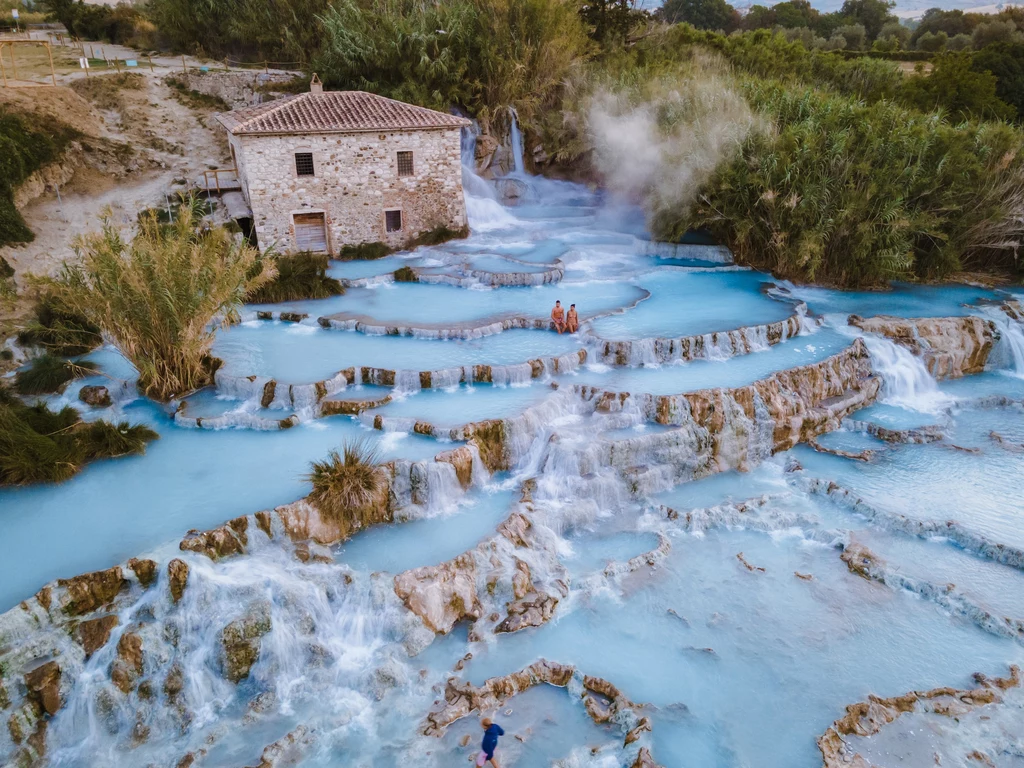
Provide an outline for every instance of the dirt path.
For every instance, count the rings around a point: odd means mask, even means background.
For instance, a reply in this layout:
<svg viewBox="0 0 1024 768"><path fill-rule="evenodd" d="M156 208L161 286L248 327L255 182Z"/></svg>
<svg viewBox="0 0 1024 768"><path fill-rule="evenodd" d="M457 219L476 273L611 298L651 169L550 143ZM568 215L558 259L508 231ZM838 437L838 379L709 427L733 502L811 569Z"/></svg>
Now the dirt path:
<svg viewBox="0 0 1024 768"><path fill-rule="evenodd" d="M36 236L34 241L25 245L3 247L0 251L20 275L25 273L50 274L65 260L73 256L72 242L77 236L97 229L104 212L108 210L116 223L131 224L141 210L165 204L165 195L181 190L204 169L224 166L229 160L226 143L209 113L202 114L179 102L171 89L157 76L142 76L139 90L120 90L117 107L98 110L100 125L89 126L88 134L104 137L131 147L136 157L126 161L126 173L118 174L115 167L109 175L85 166L79 168L71 182L62 187L60 200L54 190L48 191L22 209L22 215ZM47 98L57 89L33 89L32 97Z"/></svg>
<svg viewBox="0 0 1024 768"><path fill-rule="evenodd" d="M94 69L86 82L85 70L66 68L77 55L72 49L54 48L56 58L66 69L56 76L59 85L70 86L91 101L96 112L89 113L68 102L67 93L51 87L39 88L0 89L0 103L11 100L67 121L88 135L132 146L138 158L126 162L126 174L111 166L109 175L82 166L69 184L61 188L61 200L52 189L22 208L23 217L36 236L32 243L0 248L0 254L17 270L19 286L24 284L23 274L52 274L64 260L73 257L72 241L78 236L97 229L104 211L109 209L113 220L127 225L135 221L139 210L165 205L166 197L183 190L206 169L230 167L230 159L222 128L212 119L213 109L198 109L182 102L164 81L165 76L182 71L182 56L152 56L153 70L147 59L128 47L107 44L85 43L110 58L139 60L140 66L131 70L139 75L144 88L119 90L112 105L80 88L114 73ZM223 66L186 56L185 66L195 69L211 63L211 69ZM39 54L40 67L46 60ZM253 71L234 67L232 71Z"/></svg>

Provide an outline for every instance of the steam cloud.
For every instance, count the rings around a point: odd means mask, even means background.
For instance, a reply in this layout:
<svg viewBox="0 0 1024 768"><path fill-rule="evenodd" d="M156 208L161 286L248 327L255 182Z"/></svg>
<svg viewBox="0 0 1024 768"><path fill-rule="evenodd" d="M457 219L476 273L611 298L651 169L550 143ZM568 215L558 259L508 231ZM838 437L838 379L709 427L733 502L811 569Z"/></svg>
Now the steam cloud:
<svg viewBox="0 0 1024 768"><path fill-rule="evenodd" d="M685 75L658 78L637 89L603 89L596 92L588 104L587 124L598 170L602 173L610 189L630 201L643 204L649 218L673 210L683 213L688 210L703 183L709 179L718 164L732 156L751 132L764 130L764 121L755 114L727 77L719 73L713 62L697 62Z"/></svg>

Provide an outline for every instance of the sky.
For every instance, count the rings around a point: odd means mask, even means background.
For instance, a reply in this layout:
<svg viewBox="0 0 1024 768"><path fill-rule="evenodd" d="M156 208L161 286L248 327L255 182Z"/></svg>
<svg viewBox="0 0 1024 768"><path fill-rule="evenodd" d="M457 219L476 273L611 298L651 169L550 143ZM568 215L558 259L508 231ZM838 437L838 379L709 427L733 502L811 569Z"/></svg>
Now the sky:
<svg viewBox="0 0 1024 768"><path fill-rule="evenodd" d="M1005 7L1014 5L1023 6L1024 2L1009 3L993 2L989 0L896 0L895 14L902 19L917 19L929 8L937 7L946 10L956 9L982 13L997 13ZM824 13L839 10L844 0L811 0L812 6ZM741 10L754 4L771 5L780 0L740 0L731 4ZM651 10L661 5L661 0L638 0L638 5Z"/></svg>

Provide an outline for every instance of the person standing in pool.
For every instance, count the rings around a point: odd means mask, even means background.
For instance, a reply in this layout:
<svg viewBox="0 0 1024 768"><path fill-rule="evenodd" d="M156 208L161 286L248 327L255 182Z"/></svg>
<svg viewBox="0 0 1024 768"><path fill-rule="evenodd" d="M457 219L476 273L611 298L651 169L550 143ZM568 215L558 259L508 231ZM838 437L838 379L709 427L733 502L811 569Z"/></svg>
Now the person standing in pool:
<svg viewBox="0 0 1024 768"><path fill-rule="evenodd" d="M560 300L556 300L555 307L552 309L551 316L555 329L559 334L563 333L565 329L565 315L564 310L560 304Z"/></svg>
<svg viewBox="0 0 1024 768"><path fill-rule="evenodd" d="M566 330L570 333L576 333L578 330L579 324L577 312L575 304L571 304L566 317Z"/></svg>
<svg viewBox="0 0 1024 768"><path fill-rule="evenodd" d="M500 726L492 722L489 718L485 718L480 722L485 732L482 740L481 749L476 761L477 768L482 768L489 761L494 768L501 768L494 757L494 753L500 736L504 735L504 731Z"/></svg>

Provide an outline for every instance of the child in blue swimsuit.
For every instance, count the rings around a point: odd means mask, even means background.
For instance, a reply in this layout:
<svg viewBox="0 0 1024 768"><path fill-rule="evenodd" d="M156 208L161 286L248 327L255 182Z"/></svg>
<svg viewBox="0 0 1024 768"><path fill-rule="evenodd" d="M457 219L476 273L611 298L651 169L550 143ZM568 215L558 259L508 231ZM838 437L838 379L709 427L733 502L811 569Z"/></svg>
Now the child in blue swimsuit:
<svg viewBox="0 0 1024 768"><path fill-rule="evenodd" d="M485 732L483 738L481 746L481 751L476 760L476 765L481 768L489 761L494 768L501 768L494 757L494 753L497 746L499 736L504 735L504 730L498 725L494 723L488 718L485 718L480 722Z"/></svg>

